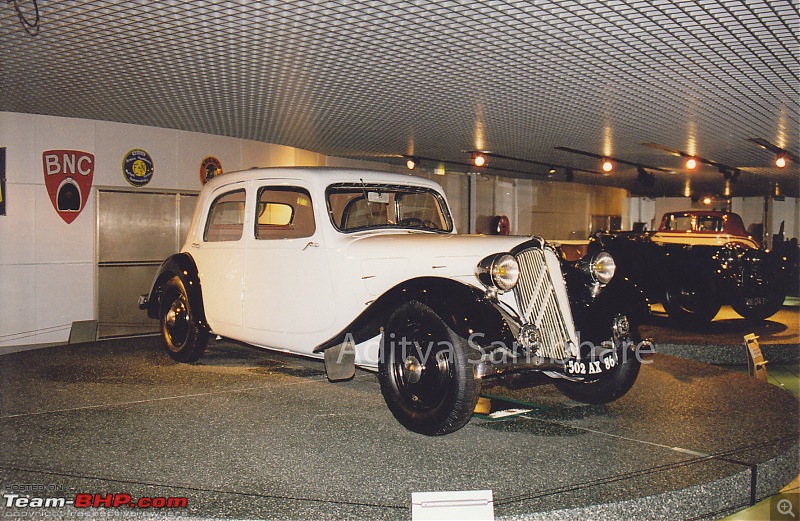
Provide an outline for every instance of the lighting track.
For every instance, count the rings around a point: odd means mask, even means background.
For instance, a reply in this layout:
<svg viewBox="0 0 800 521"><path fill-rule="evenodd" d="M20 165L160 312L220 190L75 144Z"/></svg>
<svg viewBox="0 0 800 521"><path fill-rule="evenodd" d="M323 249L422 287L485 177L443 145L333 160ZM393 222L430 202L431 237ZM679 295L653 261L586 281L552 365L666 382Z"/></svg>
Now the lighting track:
<svg viewBox="0 0 800 521"><path fill-rule="evenodd" d="M604 173L593 170L573 167L557 164L550 162L545 162L523 158L519 158L489 151L474 151L479 152L486 156L495 158L540 166L544 166L553 169L571 170L576 173L576 171L600 175L605 175Z"/></svg>
<svg viewBox="0 0 800 521"><path fill-rule="evenodd" d="M729 179L733 182L737 180L742 171L740 168L730 166L726 164L715 161L695 155L690 154L686 152L670 148L660 144L651 142L644 142L640 145L667 153L671 155L688 159L692 159L697 162L702 163L717 168L726 180Z"/></svg>
<svg viewBox="0 0 800 521"><path fill-rule="evenodd" d="M796 164L800 164L800 157L786 149L780 147L762 138L747 138L746 140L756 145L777 155L778 156L783 155Z"/></svg>
<svg viewBox="0 0 800 521"><path fill-rule="evenodd" d="M650 170L658 171L672 174L675 171L657 167L650 166L617 158L611 156L598 154L568 147L560 146L556 146L555 149L558 150L603 160L605 159L610 160L616 163L623 164L631 166L644 168Z"/></svg>

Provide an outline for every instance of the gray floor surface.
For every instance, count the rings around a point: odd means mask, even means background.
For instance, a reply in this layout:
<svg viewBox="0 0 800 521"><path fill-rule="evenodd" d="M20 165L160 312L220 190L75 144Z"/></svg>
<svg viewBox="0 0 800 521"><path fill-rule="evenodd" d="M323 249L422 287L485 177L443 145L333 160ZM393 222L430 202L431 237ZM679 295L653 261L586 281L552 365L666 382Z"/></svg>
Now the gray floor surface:
<svg viewBox="0 0 800 521"><path fill-rule="evenodd" d="M54 484L54 495L125 493L135 497L187 497L188 507L180 510L127 511L134 518L331 519L411 519L411 492L492 489L497 519L716 519L772 494L798 474L798 400L785 391L727 369L658 354L643 368L634 389L623 398L605 406L584 406L561 396L551 384L513 392L496 386L485 393L539 405L533 412L499 422L476 417L461 431L434 439L408 432L394 420L383 401L375 374L359 371L351 382L328 383L321 363L226 342L212 342L205 358L194 364L175 364L162 352L159 338L140 338L64 346L0 356L0 488L5 491L18 484ZM43 517L72 519L88 510L63 509ZM119 518L123 511L90 508L94 518ZM19 510L0 504L0 517L19 515Z"/></svg>

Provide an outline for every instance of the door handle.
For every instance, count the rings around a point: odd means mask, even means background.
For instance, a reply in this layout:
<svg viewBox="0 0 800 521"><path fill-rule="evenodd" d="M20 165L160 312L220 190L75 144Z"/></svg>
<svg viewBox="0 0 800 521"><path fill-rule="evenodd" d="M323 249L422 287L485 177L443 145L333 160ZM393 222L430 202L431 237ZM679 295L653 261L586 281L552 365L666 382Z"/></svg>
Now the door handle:
<svg viewBox="0 0 800 521"><path fill-rule="evenodd" d="M319 243L315 242L308 242L305 246L302 251L304 251L310 247L314 247L317 248L319 247Z"/></svg>

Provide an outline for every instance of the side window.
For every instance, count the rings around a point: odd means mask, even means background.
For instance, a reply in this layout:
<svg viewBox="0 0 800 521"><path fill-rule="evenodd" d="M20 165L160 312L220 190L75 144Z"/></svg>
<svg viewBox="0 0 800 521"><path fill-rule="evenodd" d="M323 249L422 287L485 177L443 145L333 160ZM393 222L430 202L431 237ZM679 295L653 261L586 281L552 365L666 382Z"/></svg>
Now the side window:
<svg viewBox="0 0 800 521"><path fill-rule="evenodd" d="M307 190L296 187L262 187L258 193L258 198L255 235L257 239L266 240L300 238L312 236L316 229L311 198Z"/></svg>
<svg viewBox="0 0 800 521"><path fill-rule="evenodd" d="M245 201L245 190L236 190L217 197L212 203L206 225L204 236L204 241L209 242L237 241L241 239L243 232Z"/></svg>
<svg viewBox="0 0 800 521"><path fill-rule="evenodd" d="M692 220L691 216L674 215L670 215L669 219L667 223L666 229L672 231L692 231Z"/></svg>
<svg viewBox="0 0 800 521"><path fill-rule="evenodd" d="M706 231L723 232L723 221L719 217L711 216L706 217L698 217L697 228L700 231Z"/></svg>

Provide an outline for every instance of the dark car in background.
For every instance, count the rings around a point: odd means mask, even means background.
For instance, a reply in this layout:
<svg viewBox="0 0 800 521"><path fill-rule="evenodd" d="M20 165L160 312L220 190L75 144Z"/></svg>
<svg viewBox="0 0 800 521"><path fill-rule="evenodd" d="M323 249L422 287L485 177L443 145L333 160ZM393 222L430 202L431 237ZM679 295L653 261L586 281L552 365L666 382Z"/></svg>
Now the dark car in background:
<svg viewBox="0 0 800 521"><path fill-rule="evenodd" d="M632 279L645 293L650 301L662 303L668 315L679 324L694 327L706 325L715 317L722 305L731 305L736 312L751 321L762 321L777 312L783 304L791 278L791 260L784 250L770 251L764 248L758 239L748 235L740 216L732 212L709 211L685 211L664 214L657 232L611 232L598 234L591 239L615 258L619 275Z"/></svg>

